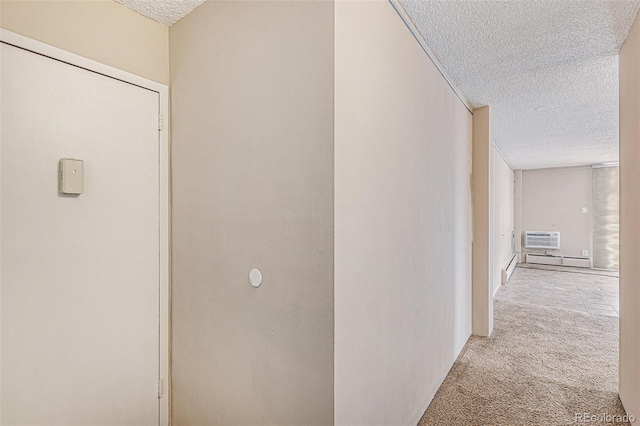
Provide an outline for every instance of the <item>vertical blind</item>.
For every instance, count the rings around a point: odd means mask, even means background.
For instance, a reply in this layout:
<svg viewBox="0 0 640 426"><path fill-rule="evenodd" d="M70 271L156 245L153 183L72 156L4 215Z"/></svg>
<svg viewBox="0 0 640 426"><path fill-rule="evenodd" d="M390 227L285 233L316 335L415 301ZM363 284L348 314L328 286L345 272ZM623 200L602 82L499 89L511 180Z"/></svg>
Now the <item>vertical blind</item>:
<svg viewBox="0 0 640 426"><path fill-rule="evenodd" d="M619 166L610 167L595 167L592 174L593 184L593 202L592 206L593 220L593 268L619 270Z"/></svg>

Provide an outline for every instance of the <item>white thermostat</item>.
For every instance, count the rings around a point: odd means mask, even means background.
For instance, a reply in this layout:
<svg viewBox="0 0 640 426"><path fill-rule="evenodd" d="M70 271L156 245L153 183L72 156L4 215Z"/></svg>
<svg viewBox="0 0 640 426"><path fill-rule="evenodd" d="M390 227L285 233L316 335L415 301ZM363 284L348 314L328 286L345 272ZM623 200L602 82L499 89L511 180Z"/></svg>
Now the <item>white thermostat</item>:
<svg viewBox="0 0 640 426"><path fill-rule="evenodd" d="M84 193L84 164L82 160L71 158L62 158L59 162L59 192L65 194L72 194L76 195Z"/></svg>

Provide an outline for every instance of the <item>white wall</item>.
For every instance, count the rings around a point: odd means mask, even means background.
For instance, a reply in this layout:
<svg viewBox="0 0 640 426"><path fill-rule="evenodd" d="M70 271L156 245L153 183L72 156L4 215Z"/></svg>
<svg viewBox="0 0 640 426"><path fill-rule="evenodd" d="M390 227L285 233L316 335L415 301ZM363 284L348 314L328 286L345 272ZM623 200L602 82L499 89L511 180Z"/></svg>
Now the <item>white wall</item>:
<svg viewBox="0 0 640 426"><path fill-rule="evenodd" d="M335 33L335 422L339 425L408 425L417 423L471 333L471 227L470 152L472 117L425 54L388 2L336 2Z"/></svg>
<svg viewBox="0 0 640 426"><path fill-rule="evenodd" d="M620 397L628 414L640 417L640 261L640 215L640 192L637 187L640 180L640 107L640 21L637 16L620 54L620 181L620 362L619 366L620 386Z"/></svg>
<svg viewBox="0 0 640 426"><path fill-rule="evenodd" d="M489 106L484 106L473 110L472 157L472 215L473 219L472 252L472 331L474 335L485 336L490 336L493 328L493 302L492 281L493 237L492 232L493 226L491 213L492 209L493 155L493 140L491 110Z"/></svg>
<svg viewBox="0 0 640 426"><path fill-rule="evenodd" d="M497 148L493 147L492 190L492 202L491 200L493 245L492 256L491 287L493 295L498 290L501 284L501 276L502 270L506 268L514 253L512 237L514 229L514 172L500 153Z"/></svg>
<svg viewBox="0 0 640 426"><path fill-rule="evenodd" d="M62 49L166 85L169 85L169 33L168 28L141 15L111 0L76 1L60 0L37 1L21 0L1 0L0 27Z"/></svg>
<svg viewBox="0 0 640 426"><path fill-rule="evenodd" d="M234 2L208 1L170 28L173 148L173 425L232 424L325 425L333 423L333 232L333 145L334 5L330 2ZM250 269L259 268L265 280L257 290L247 281Z"/></svg>
<svg viewBox="0 0 640 426"><path fill-rule="evenodd" d="M559 231L561 235L561 251L555 251L556 254L561 254L565 256L582 257L582 250L589 250L589 256L592 252L592 169L589 165L585 167L575 167L533 170L523 170L522 175L522 229L517 231L516 238L522 238L522 252L544 253L545 250L524 249L523 231ZM588 213L582 213L582 207L588 207ZM526 261L523 255L522 262Z"/></svg>
<svg viewBox="0 0 640 426"><path fill-rule="evenodd" d="M501 284L502 270L507 266L513 255L512 235L514 224L514 172L493 143L491 108L487 106L474 109L473 120L473 281L473 294L472 309L473 317L472 330L475 335L490 336L493 329L493 297Z"/></svg>
<svg viewBox="0 0 640 426"><path fill-rule="evenodd" d="M518 263L525 261L524 257L522 254L522 248L524 245L522 238L522 194L523 169L519 169L514 171L514 247Z"/></svg>

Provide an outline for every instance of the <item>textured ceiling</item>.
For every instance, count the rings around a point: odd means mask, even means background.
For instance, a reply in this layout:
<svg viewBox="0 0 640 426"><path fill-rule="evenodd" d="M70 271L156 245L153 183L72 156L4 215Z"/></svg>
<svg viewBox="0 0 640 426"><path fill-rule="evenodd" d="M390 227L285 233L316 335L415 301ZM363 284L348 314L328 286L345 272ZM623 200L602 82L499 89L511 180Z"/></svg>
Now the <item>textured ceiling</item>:
<svg viewBox="0 0 640 426"><path fill-rule="evenodd" d="M504 1L418 0L399 0L409 16L447 72L473 107L490 105L492 109L494 142L514 168L537 168L618 161L618 54L640 5L638 0L508 0Z"/></svg>
<svg viewBox="0 0 640 426"><path fill-rule="evenodd" d="M185 16L206 0L113 0L155 21L165 25L170 26Z"/></svg>

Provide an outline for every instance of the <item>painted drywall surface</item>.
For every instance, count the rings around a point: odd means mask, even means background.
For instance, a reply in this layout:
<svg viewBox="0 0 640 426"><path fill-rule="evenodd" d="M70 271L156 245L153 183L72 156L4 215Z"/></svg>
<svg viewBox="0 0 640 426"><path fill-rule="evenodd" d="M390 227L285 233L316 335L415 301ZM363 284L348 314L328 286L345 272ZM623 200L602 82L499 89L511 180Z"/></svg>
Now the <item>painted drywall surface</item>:
<svg viewBox="0 0 640 426"><path fill-rule="evenodd" d="M637 17L620 54L620 362L619 366L620 378L620 397L625 408L628 413L640 418L640 263L640 214L640 192L637 185L640 180L640 114L640 21Z"/></svg>
<svg viewBox="0 0 640 426"><path fill-rule="evenodd" d="M521 237L522 233L522 179L523 169L514 170L514 249L517 256L518 263L525 261L524 260L522 254L523 241Z"/></svg>
<svg viewBox="0 0 640 426"><path fill-rule="evenodd" d="M471 244L470 156L471 116L441 76L388 2L336 2L335 132L335 424L340 425L416 424L471 333Z"/></svg>
<svg viewBox="0 0 640 426"><path fill-rule="evenodd" d="M529 170L524 170L522 181L522 231L559 231L561 236L561 251L555 250L554 254L575 257L582 257L582 250L589 250L589 256L592 252L592 217L591 213L592 197L592 167L585 167ZM528 249L524 248L524 239L523 244L523 253L529 252L544 253L545 250ZM582 213L582 207L588 207L588 213ZM524 238L522 233L515 238Z"/></svg>
<svg viewBox="0 0 640 426"><path fill-rule="evenodd" d="M205 3L171 27L173 207L173 425L217 424L333 424L333 291L333 135L334 15L332 2L209 2ZM265 279L257 290L248 283L250 269L258 268Z"/></svg>
<svg viewBox="0 0 640 426"><path fill-rule="evenodd" d="M169 85L169 51L168 28L141 15L111 0L77 1L53 0L48 1L2 0L2 12L0 20L0 27L79 55L163 84Z"/></svg>
<svg viewBox="0 0 640 426"><path fill-rule="evenodd" d="M493 240L491 283L492 295L498 290L501 284L502 270L506 268L514 253L513 238L512 238L514 227L514 172L497 149L493 147L492 190L492 230Z"/></svg>
<svg viewBox="0 0 640 426"><path fill-rule="evenodd" d="M472 176L473 216L472 289L472 334L483 336L490 336L493 328L492 266L493 260L492 201L491 195L492 191L493 145L490 106L474 109L473 120L473 146L472 150L473 172Z"/></svg>

